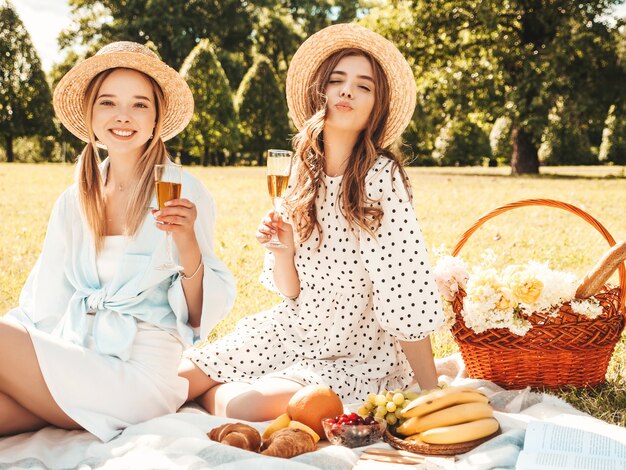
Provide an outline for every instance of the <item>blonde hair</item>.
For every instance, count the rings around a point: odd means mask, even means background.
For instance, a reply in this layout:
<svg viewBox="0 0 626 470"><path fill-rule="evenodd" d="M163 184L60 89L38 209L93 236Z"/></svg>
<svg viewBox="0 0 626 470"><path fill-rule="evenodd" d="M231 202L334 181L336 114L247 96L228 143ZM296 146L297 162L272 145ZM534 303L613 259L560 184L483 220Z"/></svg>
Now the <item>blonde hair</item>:
<svg viewBox="0 0 626 470"><path fill-rule="evenodd" d="M81 208L93 235L97 251L101 250L107 230L107 221L105 215L104 186L99 167L101 160L96 143L96 138L92 125L92 112L98 93L103 82L116 68L101 72L90 82L85 94L84 118L90 142L86 144L79 158L76 173L76 181L79 192L79 199ZM134 236L142 224L145 217L154 192L154 165L161 163L165 163L169 157L161 136L163 120L164 96L160 86L149 76L142 73L150 82L153 90L156 107L156 122L152 138L148 143L143 153L139 159L134 177L137 182L133 187L125 213L126 215L124 234L128 236Z"/></svg>
<svg viewBox="0 0 626 470"><path fill-rule="evenodd" d="M407 191L411 194L408 178L403 168L401 158L389 149L382 147L382 140L389 113L390 96L388 83L384 73L378 62L367 53L358 49L350 48L338 51L323 62L313 76L307 99L307 113L309 117L298 134L294 136L293 143L298 161L294 188L290 198L286 203L290 208L295 228L301 241L308 240L315 227L320 234L319 243L322 239L322 229L317 219L315 203L319 190L323 183L324 153L323 131L326 114L327 97L325 91L331 75L340 60L349 56L362 56L369 60L373 73L375 100L367 124L352 150L342 180L339 196L341 210L352 230L360 228L372 234L378 229L384 212L375 201L369 198L365 188L365 181L367 174L381 154L393 161L393 170L398 167Z"/></svg>

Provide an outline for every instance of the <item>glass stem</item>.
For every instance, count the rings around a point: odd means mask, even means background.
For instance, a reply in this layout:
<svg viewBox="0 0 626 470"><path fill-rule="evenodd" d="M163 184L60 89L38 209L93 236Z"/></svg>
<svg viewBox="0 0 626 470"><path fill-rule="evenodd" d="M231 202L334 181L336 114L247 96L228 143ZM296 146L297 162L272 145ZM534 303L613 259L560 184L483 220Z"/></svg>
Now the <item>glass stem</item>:
<svg viewBox="0 0 626 470"><path fill-rule="evenodd" d="M166 247L168 263L169 264L173 265L174 263L172 251L172 238L171 234L168 230L166 233Z"/></svg>
<svg viewBox="0 0 626 470"><path fill-rule="evenodd" d="M280 197L274 197L273 199L274 211L279 215L280 211L282 204L283 199ZM281 243L278 235L278 231L275 231L277 232L273 234L271 238L272 242Z"/></svg>

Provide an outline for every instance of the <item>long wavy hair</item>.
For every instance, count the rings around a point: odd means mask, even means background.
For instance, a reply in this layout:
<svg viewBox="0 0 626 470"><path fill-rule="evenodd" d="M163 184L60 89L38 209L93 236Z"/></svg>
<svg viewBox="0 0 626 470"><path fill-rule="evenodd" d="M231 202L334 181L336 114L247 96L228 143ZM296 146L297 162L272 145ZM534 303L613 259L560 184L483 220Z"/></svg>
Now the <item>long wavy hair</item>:
<svg viewBox="0 0 626 470"><path fill-rule="evenodd" d="M389 148L382 148L383 136L389 113L390 98L389 87L386 77L380 65L371 55L359 49L347 48L336 52L323 62L313 76L307 99L307 112L310 117L293 139L297 162L294 188L286 203L291 211L294 227L301 241L307 240L316 228L320 235L319 244L322 239L322 229L317 219L315 204L318 193L324 182L323 176L324 166L324 148L323 133L327 108L327 96L325 91L331 75L341 59L350 56L363 56L370 62L373 73L375 99L373 108L367 122L351 152L342 180L338 196L342 213L346 218L351 229L355 231L361 228L373 235L380 225L383 212L378 203L368 197L365 187L367 174L381 154L393 161L394 168L398 167L407 191L411 194L409 180L402 166L403 162L401 156L397 155Z"/></svg>
<svg viewBox="0 0 626 470"><path fill-rule="evenodd" d="M80 206L93 235L97 251L101 250L107 231L107 222L105 214L104 183L99 167L102 160L98 150L96 137L93 130L92 121L92 114L95 102L103 82L115 69L109 69L100 73L92 80L87 88L85 95L84 118L90 141L85 146L78 160L76 175L76 182L78 187ZM169 157L161 136L165 98L160 87L149 75L142 74L151 82L156 108L156 122L152 138L148 141L136 167L134 179L137 183L133 185L132 192L125 212L126 216L124 232L125 236L134 236L140 228L147 213L149 205L154 193L154 166L168 161Z"/></svg>

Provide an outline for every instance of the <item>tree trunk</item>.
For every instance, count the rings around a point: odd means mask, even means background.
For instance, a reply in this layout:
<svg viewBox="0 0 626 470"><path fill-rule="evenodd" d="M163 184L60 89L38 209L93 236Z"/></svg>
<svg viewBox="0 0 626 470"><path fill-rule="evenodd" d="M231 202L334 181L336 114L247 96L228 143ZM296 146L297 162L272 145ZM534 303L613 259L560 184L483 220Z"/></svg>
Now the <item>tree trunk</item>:
<svg viewBox="0 0 626 470"><path fill-rule="evenodd" d="M192 159L190 153L186 151L181 151L179 155L180 161L182 165L187 166L191 165L192 161Z"/></svg>
<svg viewBox="0 0 626 470"><path fill-rule="evenodd" d="M6 152L7 162L14 162L13 143L13 138L10 134L5 137L6 147Z"/></svg>
<svg viewBox="0 0 626 470"><path fill-rule="evenodd" d="M264 166L264 151L260 151L257 158L257 165L260 166Z"/></svg>
<svg viewBox="0 0 626 470"><path fill-rule="evenodd" d="M209 150L207 146L204 146L203 149L202 166L207 167L209 164Z"/></svg>
<svg viewBox="0 0 626 470"><path fill-rule="evenodd" d="M511 175L534 174L539 174L539 168L538 149L533 143L530 135L525 131L513 124L511 135L511 142L513 148L511 162Z"/></svg>

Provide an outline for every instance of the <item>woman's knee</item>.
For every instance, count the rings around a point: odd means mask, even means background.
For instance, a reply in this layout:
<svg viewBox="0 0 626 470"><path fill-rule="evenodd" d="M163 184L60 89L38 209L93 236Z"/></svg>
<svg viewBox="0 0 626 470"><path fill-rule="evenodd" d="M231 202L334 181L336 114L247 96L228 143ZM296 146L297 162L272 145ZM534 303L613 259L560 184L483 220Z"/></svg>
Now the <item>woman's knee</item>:
<svg viewBox="0 0 626 470"><path fill-rule="evenodd" d="M230 399L225 408L227 417L235 419L253 422L267 421L274 419L281 414L285 412L286 407L283 401L274 396L266 396L256 390L249 390Z"/></svg>
<svg viewBox="0 0 626 470"><path fill-rule="evenodd" d="M183 358L180 363L178 371L178 375L183 378L187 379L188 383L188 400L193 400L200 396L219 383L210 378L197 366L193 362L187 358Z"/></svg>

